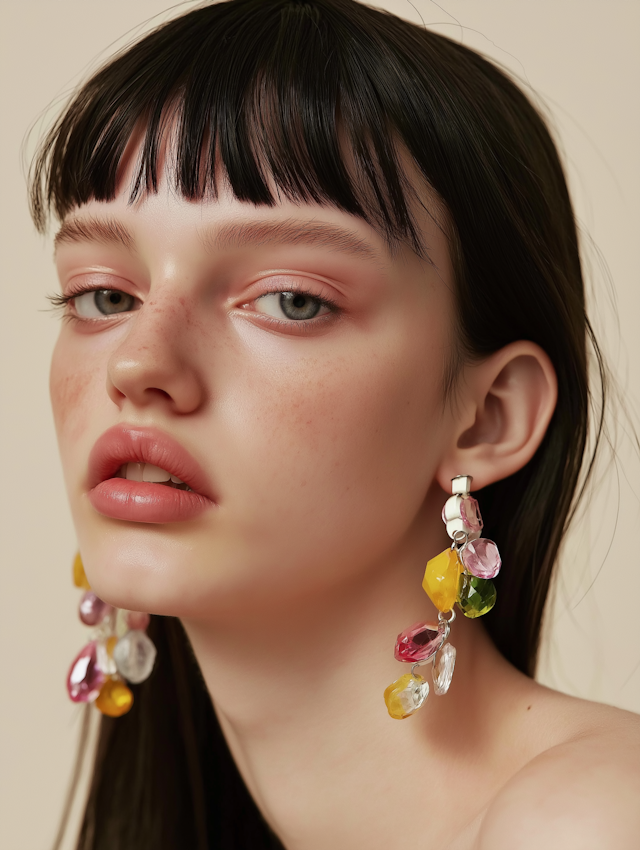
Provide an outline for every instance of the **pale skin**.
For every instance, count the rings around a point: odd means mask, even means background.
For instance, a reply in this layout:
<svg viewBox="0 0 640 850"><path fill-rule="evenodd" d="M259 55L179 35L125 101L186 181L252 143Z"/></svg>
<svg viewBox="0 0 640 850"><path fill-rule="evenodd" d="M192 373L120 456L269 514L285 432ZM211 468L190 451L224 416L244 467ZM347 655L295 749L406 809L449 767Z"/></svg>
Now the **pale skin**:
<svg viewBox="0 0 640 850"><path fill-rule="evenodd" d="M385 687L407 670L392 658L395 636L404 628L437 613L420 587L424 563L450 544L439 516L454 474L473 474L474 491L514 473L532 457L544 435L556 402L556 378L548 356L534 343L519 340L484 360L462 366L453 398L443 398L443 376L454 346L453 281L446 234L428 215L421 218L431 261L420 259L406 246L392 253L376 230L354 217L329 207L282 202L273 209L242 204L225 191L217 201L187 202L163 180L157 192L130 206L126 179L114 202L90 202L70 214L55 253L63 294L84 287L113 288L133 297L123 313L64 321L51 368L51 394L70 502L89 579L98 595L117 606L181 617L195 650L225 735L251 794L288 850L383 850L400 845L457 850L596 850L636 848L640 821L640 729L636 716L549 691L513 669L494 648L479 622L458 617L450 635L458 654L452 689L406 721L390 720L381 697ZM188 522L160 524L119 521L99 514L85 497L88 456L95 441L111 426L121 424L157 427L181 443L199 462L216 493L216 505ZM277 298L260 295L294 289L336 303L311 321L290 320L278 312ZM67 311L91 313L93 296L86 295Z"/></svg>

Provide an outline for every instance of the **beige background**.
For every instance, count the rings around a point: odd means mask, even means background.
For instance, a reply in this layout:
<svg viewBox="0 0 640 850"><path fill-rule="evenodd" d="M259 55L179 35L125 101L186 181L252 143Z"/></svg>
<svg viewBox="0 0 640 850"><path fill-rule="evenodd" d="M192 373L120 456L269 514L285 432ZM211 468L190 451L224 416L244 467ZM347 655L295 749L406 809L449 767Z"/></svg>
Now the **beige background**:
<svg viewBox="0 0 640 850"><path fill-rule="evenodd" d="M58 324L46 311L45 294L56 290L49 240L36 236L27 214L23 162L53 111L73 86L118 44L147 29L164 9L164 0L55 0L4 0L1 14L2 108L1 160L2 248L2 389L2 537L0 753L0 846L9 850L36 850L50 846L71 767L79 716L65 696L64 679L69 662L86 637L75 615L79 595L69 580L75 538L66 504L47 396L48 361ZM640 119L637 92L640 75L640 2L627 0L444 0L438 5L427 0L390 0L382 5L416 21L420 15L437 30L489 54L521 76L541 96L550 113L563 151L581 224L591 285L590 310L636 426L640 407L640 282L639 277ZM640 712L640 647L639 590L640 466L619 411L612 417L620 422L617 468L604 469L590 508L576 529L564 554L556 604L551 612L541 680L566 691ZM185 2L161 18L192 6Z"/></svg>

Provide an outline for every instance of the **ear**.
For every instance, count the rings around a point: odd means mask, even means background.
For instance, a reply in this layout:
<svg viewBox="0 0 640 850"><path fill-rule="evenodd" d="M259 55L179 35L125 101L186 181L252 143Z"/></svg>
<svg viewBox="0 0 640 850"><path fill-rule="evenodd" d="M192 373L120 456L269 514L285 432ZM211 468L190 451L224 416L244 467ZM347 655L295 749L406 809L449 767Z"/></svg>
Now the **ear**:
<svg viewBox="0 0 640 850"><path fill-rule="evenodd" d="M450 492L450 479L459 474L472 475L474 491L506 477L522 468L533 456L542 441L554 411L557 399L557 380L554 368L547 354L537 344L527 341L518 341L503 348L481 362L469 364L461 378L456 399L450 410L451 437L448 448L437 471L437 481L446 492Z"/></svg>

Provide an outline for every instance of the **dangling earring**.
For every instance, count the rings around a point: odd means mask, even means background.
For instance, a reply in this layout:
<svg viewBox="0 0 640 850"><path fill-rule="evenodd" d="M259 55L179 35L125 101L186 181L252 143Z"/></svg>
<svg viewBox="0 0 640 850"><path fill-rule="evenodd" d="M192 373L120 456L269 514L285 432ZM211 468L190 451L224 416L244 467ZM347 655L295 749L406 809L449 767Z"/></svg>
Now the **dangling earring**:
<svg viewBox="0 0 640 850"><path fill-rule="evenodd" d="M85 591L80 601L79 616L83 624L95 627L90 641L81 651L72 663L67 679L67 689L72 702L93 702L102 713L114 717L120 716L129 711L133 703L133 695L126 682L137 684L147 679L153 668L156 655L156 648L145 632L150 620L149 614L115 608L101 600L91 589L85 573L79 552L73 563L73 578L75 586Z"/></svg>
<svg viewBox="0 0 640 850"><path fill-rule="evenodd" d="M408 718L424 704L429 694L429 683L415 672L418 667L431 663L434 692L439 696L446 694L451 684L455 665L456 649L448 641L451 625L455 619L454 603L468 618L476 618L490 611L496 600L496 590L492 580L500 571L501 561L497 546L494 542L481 537L483 525L477 501L470 494L472 476L459 475L452 479L452 494L443 507L442 518L452 542L452 546L428 562L422 584L423 588L439 612L437 624L419 623L398 635L394 653L396 660L411 664L411 672L402 676L385 690L384 697L390 716L395 719Z"/></svg>

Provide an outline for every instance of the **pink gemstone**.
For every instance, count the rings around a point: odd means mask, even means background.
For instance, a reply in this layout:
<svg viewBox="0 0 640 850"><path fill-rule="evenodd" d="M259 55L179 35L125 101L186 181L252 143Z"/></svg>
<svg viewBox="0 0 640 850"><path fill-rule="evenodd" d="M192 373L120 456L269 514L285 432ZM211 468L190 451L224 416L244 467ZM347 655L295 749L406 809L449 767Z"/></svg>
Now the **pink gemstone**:
<svg viewBox="0 0 640 850"><path fill-rule="evenodd" d="M94 700L98 695L106 676L97 666L97 651L96 642L92 641L83 648L72 664L67 679L67 687L70 698L75 702L88 702Z"/></svg>
<svg viewBox="0 0 640 850"><path fill-rule="evenodd" d="M99 598L93 591L88 591L83 594L79 607L79 615L80 619L85 625L94 626L101 622L107 614L112 611L112 607Z"/></svg>
<svg viewBox="0 0 640 850"><path fill-rule="evenodd" d="M433 656L442 643L445 635L438 630L438 626L424 623L418 623L398 635L394 653L396 660L413 663L425 660Z"/></svg>
<svg viewBox="0 0 640 850"><path fill-rule="evenodd" d="M150 617L148 613L142 612L129 611L126 615L126 621L129 629L134 630L145 631L148 626L150 621Z"/></svg>
<svg viewBox="0 0 640 850"><path fill-rule="evenodd" d="M465 566L474 576L485 579L492 579L499 573L501 566L501 560L497 545L492 541L484 538L480 538L468 543L463 549L461 554L462 560Z"/></svg>
<svg viewBox="0 0 640 850"><path fill-rule="evenodd" d="M472 496L467 496L462 499L460 506L460 515L464 525L471 533L476 533L482 531L483 523L479 509L478 503Z"/></svg>

